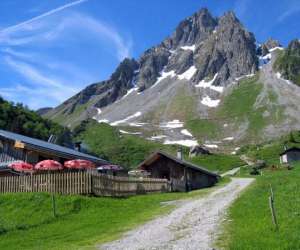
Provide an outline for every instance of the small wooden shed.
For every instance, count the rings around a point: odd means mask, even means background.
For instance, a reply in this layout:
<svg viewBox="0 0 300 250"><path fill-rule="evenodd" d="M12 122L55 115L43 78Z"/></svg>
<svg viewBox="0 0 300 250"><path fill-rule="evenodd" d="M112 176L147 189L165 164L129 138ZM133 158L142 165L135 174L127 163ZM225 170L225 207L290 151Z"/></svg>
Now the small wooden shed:
<svg viewBox="0 0 300 250"><path fill-rule="evenodd" d="M290 147L292 148L287 149L283 152L280 155L280 163L283 164L290 163L294 161L300 161L300 148L294 147Z"/></svg>
<svg viewBox="0 0 300 250"><path fill-rule="evenodd" d="M171 184L172 191L188 191L208 187L212 186L217 182L220 177L219 175L204 168L185 161L179 158L174 157L164 152L158 151L150 156L138 166L138 169L146 170L150 173L150 177L155 178L164 178L169 180Z"/></svg>

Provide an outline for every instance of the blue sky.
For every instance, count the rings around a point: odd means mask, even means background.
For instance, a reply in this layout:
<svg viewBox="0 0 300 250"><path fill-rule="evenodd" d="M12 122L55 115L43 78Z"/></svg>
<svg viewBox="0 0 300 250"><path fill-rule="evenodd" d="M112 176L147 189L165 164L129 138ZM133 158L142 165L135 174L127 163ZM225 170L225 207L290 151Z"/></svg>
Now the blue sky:
<svg viewBox="0 0 300 250"><path fill-rule="evenodd" d="M93 82L97 82L108 78L121 60L125 57L137 57L146 49L158 43L172 32L180 21L202 7L207 7L214 16L218 16L229 10L234 10L239 18L246 27L256 35L257 40L261 42L270 37L277 39L285 46L291 39L300 37L300 0L294 0L161 0L47 0L0 0L0 95L11 101L24 103L33 109L48 106L55 106Z"/></svg>

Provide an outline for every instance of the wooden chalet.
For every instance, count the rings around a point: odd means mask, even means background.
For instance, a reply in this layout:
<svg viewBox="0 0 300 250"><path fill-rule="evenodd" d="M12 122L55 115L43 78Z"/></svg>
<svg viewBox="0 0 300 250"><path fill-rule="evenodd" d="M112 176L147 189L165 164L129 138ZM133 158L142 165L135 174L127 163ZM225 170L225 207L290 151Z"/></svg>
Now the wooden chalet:
<svg viewBox="0 0 300 250"><path fill-rule="evenodd" d="M185 161L181 159L180 154L177 158L163 152L159 151L153 154L144 161L138 166L138 169L145 170L150 173L150 178L164 178L169 180L171 184L172 191L188 191L208 187L213 186L217 182L220 177L219 175L204 168L190 163Z"/></svg>
<svg viewBox="0 0 300 250"><path fill-rule="evenodd" d="M10 163L18 160L27 162L33 164L46 159L52 159L62 163L67 160L80 159L88 160L94 163L98 166L105 165L110 163L100 158L87 154L83 153L79 151L41 140L6 131L0 129L0 175L5 175L2 173L12 170L5 170Z"/></svg>

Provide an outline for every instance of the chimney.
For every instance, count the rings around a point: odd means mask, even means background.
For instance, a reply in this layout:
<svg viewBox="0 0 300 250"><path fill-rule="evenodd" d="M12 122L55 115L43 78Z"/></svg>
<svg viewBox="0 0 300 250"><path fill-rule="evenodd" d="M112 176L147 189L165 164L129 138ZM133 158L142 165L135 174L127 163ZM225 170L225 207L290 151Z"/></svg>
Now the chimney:
<svg viewBox="0 0 300 250"><path fill-rule="evenodd" d="M183 160L183 157L182 148L179 148L177 151L177 158L181 160Z"/></svg>
<svg viewBox="0 0 300 250"><path fill-rule="evenodd" d="M51 143L55 143L56 139L56 136L52 134L51 134L48 139L48 142Z"/></svg>
<svg viewBox="0 0 300 250"><path fill-rule="evenodd" d="M81 150L81 142L75 142L75 149L80 152Z"/></svg>

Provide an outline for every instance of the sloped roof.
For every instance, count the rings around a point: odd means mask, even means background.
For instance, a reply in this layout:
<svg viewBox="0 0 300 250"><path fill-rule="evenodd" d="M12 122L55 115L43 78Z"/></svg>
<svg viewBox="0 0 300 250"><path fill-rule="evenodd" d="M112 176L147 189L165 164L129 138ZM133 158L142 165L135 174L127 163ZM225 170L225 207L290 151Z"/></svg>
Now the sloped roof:
<svg viewBox="0 0 300 250"><path fill-rule="evenodd" d="M77 158L88 160L89 160L96 163L104 165L105 164L110 164L110 163L100 158L87 154L80 152L76 150L65 147L55 144L51 143L41 140L29 137L15 133L3 130L0 130L0 138L4 138L6 139L15 141L19 141L25 144L26 148L35 149L39 151L40 151L57 154L59 156L76 159Z"/></svg>
<svg viewBox="0 0 300 250"><path fill-rule="evenodd" d="M140 164L139 164L138 168L140 168L144 165L146 165L150 164L158 159L157 156L159 156L159 155L167 158L178 163L180 166L193 169L200 172L216 177L220 177L219 175L213 172L208 170L205 168L191 163L180 159L171 155L161 151L157 151L151 155L145 160Z"/></svg>
<svg viewBox="0 0 300 250"><path fill-rule="evenodd" d="M296 147L293 147L289 148L282 152L280 155L281 156L291 151L296 151L300 152L300 148Z"/></svg>

